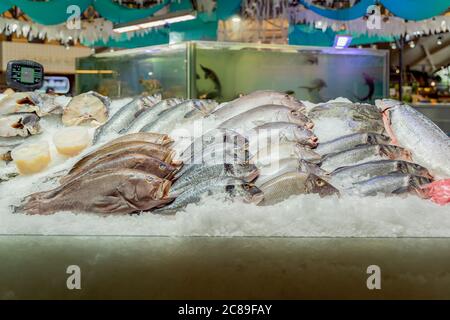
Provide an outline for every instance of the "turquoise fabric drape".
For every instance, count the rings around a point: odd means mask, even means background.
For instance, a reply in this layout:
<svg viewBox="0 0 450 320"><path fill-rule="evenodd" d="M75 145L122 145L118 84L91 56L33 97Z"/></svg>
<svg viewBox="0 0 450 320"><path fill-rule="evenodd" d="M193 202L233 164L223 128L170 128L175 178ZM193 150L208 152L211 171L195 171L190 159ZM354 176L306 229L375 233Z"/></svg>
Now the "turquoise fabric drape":
<svg viewBox="0 0 450 320"><path fill-rule="evenodd" d="M401 0L403 1L395 0L380 0L381 3L387 8L395 15L400 17L404 19L413 20L420 20L432 18L434 16L439 15L445 12L450 6L450 0Z"/></svg>
<svg viewBox="0 0 450 320"><path fill-rule="evenodd" d="M376 2L375 0L362 0L358 3L352 7L344 9L325 9L314 5L310 5L303 0L299 0L305 7L318 14L322 16L330 19L339 20L351 20L359 18L365 15L368 7Z"/></svg>
<svg viewBox="0 0 450 320"><path fill-rule="evenodd" d="M108 42L99 41L94 43L84 43L84 45L91 46L102 46L118 48L133 48L154 45L165 44L169 43L169 31L164 29L159 30L151 32L143 36L136 36L130 39L128 39L124 33L120 39L116 40L111 38Z"/></svg>
<svg viewBox="0 0 450 320"><path fill-rule="evenodd" d="M93 4L95 9L99 12L102 17L115 23L124 23L149 17L153 15L160 10L165 6L169 4L170 0L165 0L161 3L157 5L148 8L142 9L134 9L125 7L121 5L110 0L93 0Z"/></svg>

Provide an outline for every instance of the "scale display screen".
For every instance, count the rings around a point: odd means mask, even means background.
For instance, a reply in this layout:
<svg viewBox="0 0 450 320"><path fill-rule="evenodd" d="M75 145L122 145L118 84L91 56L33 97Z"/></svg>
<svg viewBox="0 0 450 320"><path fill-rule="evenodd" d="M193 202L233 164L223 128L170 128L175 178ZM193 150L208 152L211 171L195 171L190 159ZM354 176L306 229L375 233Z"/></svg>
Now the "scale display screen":
<svg viewBox="0 0 450 320"><path fill-rule="evenodd" d="M42 65L34 61L22 60L12 61L8 62L7 73L7 83L11 88L22 91L33 90L41 88L43 84L44 76L44 72Z"/></svg>

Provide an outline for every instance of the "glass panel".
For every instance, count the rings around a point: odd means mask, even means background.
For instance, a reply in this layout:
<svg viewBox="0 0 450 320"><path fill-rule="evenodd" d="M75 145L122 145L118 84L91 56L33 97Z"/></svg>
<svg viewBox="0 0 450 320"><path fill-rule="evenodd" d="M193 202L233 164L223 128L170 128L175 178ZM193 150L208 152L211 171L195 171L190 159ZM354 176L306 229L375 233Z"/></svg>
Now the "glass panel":
<svg viewBox="0 0 450 320"><path fill-rule="evenodd" d="M297 98L314 102L321 102L340 97L346 97L354 101L372 102L376 99L387 95L386 89L388 84L387 71L387 52L381 51L353 49L338 50L330 48L298 47L294 46L238 44L228 44L200 42L196 46L196 78L197 96L215 98L221 101L231 100L239 96L256 90L269 89L295 94Z"/></svg>
<svg viewBox="0 0 450 320"><path fill-rule="evenodd" d="M158 46L129 50L125 50L111 53L99 54L86 58L82 58L77 61L77 74L76 81L78 93L94 90L111 98L128 97L146 93L151 94L162 93L164 97L186 97L187 90L186 75L186 44Z"/></svg>

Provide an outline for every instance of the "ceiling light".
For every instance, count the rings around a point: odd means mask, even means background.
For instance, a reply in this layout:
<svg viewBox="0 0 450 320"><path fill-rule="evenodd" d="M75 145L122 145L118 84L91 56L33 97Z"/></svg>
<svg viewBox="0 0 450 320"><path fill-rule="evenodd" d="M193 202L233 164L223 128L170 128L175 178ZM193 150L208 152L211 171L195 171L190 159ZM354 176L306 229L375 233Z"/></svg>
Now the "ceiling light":
<svg viewBox="0 0 450 320"><path fill-rule="evenodd" d="M165 25L175 23L192 20L196 18L196 12L192 11L178 11L180 12L171 13L147 19L143 19L134 21L128 23L118 24L114 26L114 32L121 33L151 28Z"/></svg>
<svg viewBox="0 0 450 320"><path fill-rule="evenodd" d="M414 41L410 41L409 44L410 48L414 48L415 46L415 42Z"/></svg>

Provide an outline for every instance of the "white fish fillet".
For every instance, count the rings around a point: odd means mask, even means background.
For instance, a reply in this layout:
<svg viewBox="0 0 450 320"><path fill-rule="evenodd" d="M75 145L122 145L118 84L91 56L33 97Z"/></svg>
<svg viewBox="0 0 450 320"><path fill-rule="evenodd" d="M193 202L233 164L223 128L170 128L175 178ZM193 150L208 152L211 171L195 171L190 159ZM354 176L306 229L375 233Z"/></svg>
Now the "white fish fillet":
<svg viewBox="0 0 450 320"><path fill-rule="evenodd" d="M412 153L413 161L427 168L435 175L439 178L446 178L450 177L450 138L434 123L428 118L421 113L409 106L393 100L385 99L387 100L377 100L375 105L383 111L386 126L390 126L387 129L392 138L401 146L409 150Z"/></svg>

